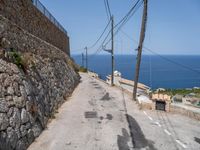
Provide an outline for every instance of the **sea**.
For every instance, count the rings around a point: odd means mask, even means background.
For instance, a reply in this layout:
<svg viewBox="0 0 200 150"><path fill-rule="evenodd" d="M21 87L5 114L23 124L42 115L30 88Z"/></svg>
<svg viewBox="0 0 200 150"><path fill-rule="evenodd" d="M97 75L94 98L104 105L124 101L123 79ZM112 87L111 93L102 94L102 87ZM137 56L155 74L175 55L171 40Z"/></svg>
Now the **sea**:
<svg viewBox="0 0 200 150"><path fill-rule="evenodd" d="M191 88L196 87L200 87L200 56L172 55L143 55L142 58L139 78L139 82L144 84L154 89L160 88L173 89ZM90 55L88 57L88 69L99 74L101 79L106 80L107 75L111 74L111 55L98 55L94 56ZM121 72L122 77L130 80L134 80L135 73L136 55L115 55L115 70ZM86 64L82 60L82 55L74 55L72 56L76 63L82 66Z"/></svg>

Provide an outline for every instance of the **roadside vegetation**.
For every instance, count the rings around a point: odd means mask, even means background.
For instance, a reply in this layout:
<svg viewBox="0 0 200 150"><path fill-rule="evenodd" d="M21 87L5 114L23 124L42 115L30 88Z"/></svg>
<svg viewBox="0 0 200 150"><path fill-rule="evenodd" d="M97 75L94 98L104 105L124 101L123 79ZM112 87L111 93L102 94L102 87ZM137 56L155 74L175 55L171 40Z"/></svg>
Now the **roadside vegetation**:
<svg viewBox="0 0 200 150"><path fill-rule="evenodd" d="M79 72L85 72L83 73L87 72L87 69L85 67L81 66L80 65Z"/></svg>
<svg viewBox="0 0 200 150"><path fill-rule="evenodd" d="M196 95L194 96L200 98L200 89L167 89L164 91L159 91L159 93L163 94L167 94L172 96L177 95L183 95L184 96L192 93Z"/></svg>

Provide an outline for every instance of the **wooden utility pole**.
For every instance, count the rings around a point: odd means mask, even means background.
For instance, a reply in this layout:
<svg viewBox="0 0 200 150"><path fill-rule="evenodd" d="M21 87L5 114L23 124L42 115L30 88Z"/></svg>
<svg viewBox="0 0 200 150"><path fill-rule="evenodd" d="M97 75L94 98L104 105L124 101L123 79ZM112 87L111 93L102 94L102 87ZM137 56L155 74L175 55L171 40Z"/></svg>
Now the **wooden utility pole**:
<svg viewBox="0 0 200 150"><path fill-rule="evenodd" d="M112 16L111 19L111 36L112 40L111 45L111 57L112 63L111 61L112 67L111 82L111 86L115 85L114 84L114 16Z"/></svg>
<svg viewBox="0 0 200 150"><path fill-rule="evenodd" d="M87 53L88 48L86 47L85 46L86 54L86 68L88 72L88 51Z"/></svg>
<svg viewBox="0 0 200 150"><path fill-rule="evenodd" d="M142 19L142 23L140 35L140 39L138 48L137 61L135 71L134 87L133 92L133 100L136 100L137 92L137 88L139 76L140 66L142 53L142 49L145 36L146 27L147 19L147 14L148 4L148 0L144 0L144 6Z"/></svg>

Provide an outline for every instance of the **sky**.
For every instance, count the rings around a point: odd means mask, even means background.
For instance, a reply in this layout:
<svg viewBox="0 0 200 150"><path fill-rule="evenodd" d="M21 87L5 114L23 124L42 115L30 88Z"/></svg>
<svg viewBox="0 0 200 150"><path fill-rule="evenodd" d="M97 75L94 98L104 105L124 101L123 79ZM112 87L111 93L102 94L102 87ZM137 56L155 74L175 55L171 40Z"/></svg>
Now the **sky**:
<svg viewBox="0 0 200 150"><path fill-rule="evenodd" d="M154 52L159 54L182 55L200 55L200 0L148 0L148 18L146 35L144 45ZM104 29L108 22L104 4L104 0L40 0L44 5L63 26L67 31L70 38L70 42L71 54L79 54L85 51L82 49L87 46L89 47L93 45ZM129 39L132 38L139 41L140 30L143 6L141 6L135 14L115 37L114 54L136 54L137 43ZM135 0L109 0L111 11L115 19L115 24L120 21L123 16L128 12L135 2ZM93 54L100 46L102 42L100 42L93 48L88 50L89 54ZM152 54L145 50L144 50L144 54ZM105 54L105 52L101 52L100 54Z"/></svg>

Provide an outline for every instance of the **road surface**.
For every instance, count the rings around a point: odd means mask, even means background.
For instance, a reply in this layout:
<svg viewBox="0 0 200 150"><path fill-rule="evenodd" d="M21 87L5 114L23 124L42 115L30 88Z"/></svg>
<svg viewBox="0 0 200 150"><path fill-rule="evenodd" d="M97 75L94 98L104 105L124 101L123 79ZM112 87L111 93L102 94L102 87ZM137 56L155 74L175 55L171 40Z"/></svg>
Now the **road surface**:
<svg viewBox="0 0 200 150"><path fill-rule="evenodd" d="M47 128L36 140L29 148L29 150L141 150L181 150L185 149L192 150L200 150L200 122L180 115L155 111L139 110L135 102L131 101L131 96L126 94L122 90L115 87L111 87L103 82L88 76L87 74L81 74L82 79L81 82L67 102L65 102L59 110L59 113L56 114L56 118L49 123Z"/></svg>

